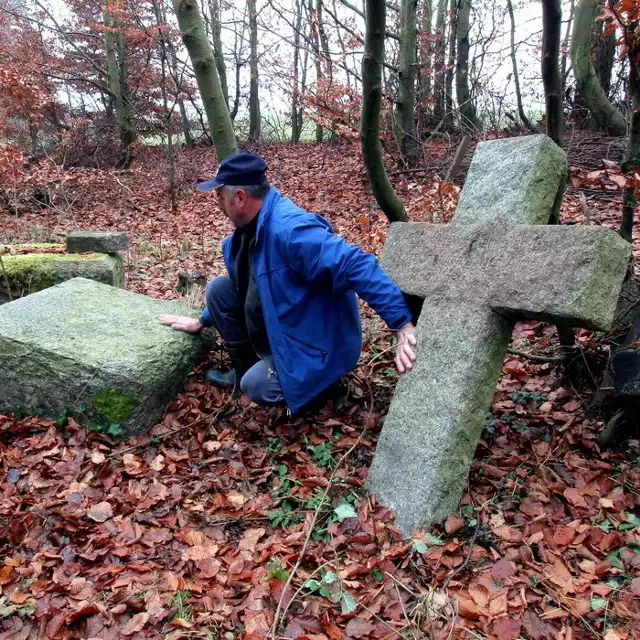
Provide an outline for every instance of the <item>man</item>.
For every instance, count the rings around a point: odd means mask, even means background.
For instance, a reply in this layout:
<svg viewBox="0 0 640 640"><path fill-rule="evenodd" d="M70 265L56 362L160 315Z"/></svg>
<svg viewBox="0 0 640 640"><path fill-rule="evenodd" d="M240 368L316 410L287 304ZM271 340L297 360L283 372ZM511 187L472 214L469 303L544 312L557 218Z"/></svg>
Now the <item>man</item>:
<svg viewBox="0 0 640 640"><path fill-rule="evenodd" d="M273 405L285 403L291 412L297 411L346 373L356 367L361 349L361 326L356 294L360 295L385 321L396 337L396 365L401 373L413 367L415 338L412 316L402 293L378 264L375 257L348 243L334 233L328 221L297 206L268 183L266 176L267 164L258 156L245 151L224 158L215 177L198 185L198 190L215 190L220 206L236 228L232 236L223 241L223 255L229 276L215 277L206 287L206 307L199 320L180 316L162 316L159 321L181 331L196 333L206 326L214 325L223 339L233 367L231 371L210 370L206 375L207 381L219 387L232 388L239 385L243 392L258 404Z"/></svg>

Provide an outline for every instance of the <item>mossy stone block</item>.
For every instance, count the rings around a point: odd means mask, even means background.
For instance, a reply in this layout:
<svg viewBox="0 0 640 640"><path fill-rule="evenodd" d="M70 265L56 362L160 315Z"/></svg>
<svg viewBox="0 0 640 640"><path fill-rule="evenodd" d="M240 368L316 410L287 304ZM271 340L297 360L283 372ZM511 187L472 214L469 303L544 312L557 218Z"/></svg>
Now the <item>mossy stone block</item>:
<svg viewBox="0 0 640 640"><path fill-rule="evenodd" d="M0 304L37 292L75 277L83 277L117 287L124 287L124 267L120 256L101 253L74 254L54 253L25 253L17 255L9 254L2 255L2 268L0 268Z"/></svg>
<svg viewBox="0 0 640 640"><path fill-rule="evenodd" d="M75 278L0 307L0 351L3 361L0 371L0 411L44 412L54 417L65 410L86 422L95 422L106 425L119 424L127 434L143 433L159 421L166 406L175 396L202 350L211 346L204 338L176 331L159 323L159 316L165 313L196 316L197 312L174 301L159 300L82 278Z"/></svg>

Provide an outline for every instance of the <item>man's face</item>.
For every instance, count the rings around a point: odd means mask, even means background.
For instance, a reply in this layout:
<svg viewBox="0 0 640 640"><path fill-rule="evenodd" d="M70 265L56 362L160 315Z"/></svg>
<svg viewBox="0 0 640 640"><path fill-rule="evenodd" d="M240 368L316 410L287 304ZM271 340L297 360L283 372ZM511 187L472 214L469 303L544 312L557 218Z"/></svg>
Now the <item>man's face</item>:
<svg viewBox="0 0 640 640"><path fill-rule="evenodd" d="M246 209L246 195L243 191L238 189L234 193L230 193L225 187L218 187L216 191L219 206L226 215L236 227L241 227L247 224L245 207Z"/></svg>

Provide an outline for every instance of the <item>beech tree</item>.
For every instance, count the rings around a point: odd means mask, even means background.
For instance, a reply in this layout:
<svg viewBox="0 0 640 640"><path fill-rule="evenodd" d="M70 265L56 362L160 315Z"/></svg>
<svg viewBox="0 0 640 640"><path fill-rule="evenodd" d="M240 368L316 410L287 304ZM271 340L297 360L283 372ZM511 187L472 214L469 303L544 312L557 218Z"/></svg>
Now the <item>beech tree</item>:
<svg viewBox="0 0 640 640"><path fill-rule="evenodd" d="M416 23L417 17L417 0L402 0L400 7L400 37L397 108L398 114L398 122L400 130L400 148L403 155L409 163L414 163L417 144L416 131L414 122L415 94L417 27Z"/></svg>
<svg viewBox="0 0 640 640"><path fill-rule="evenodd" d="M561 30L561 7L560 0L542 0L543 18L542 63L542 77L545 95L547 135L559 146L563 147L564 137L563 99L562 82L560 74L559 57Z"/></svg>
<svg viewBox="0 0 640 640"><path fill-rule="evenodd" d="M516 54L515 34L516 26L512 2L512 0L507 0L507 7L510 18L510 51L515 88L518 111L519 116L526 129L533 130L533 126L527 117L524 111L519 76ZM545 55L543 46L543 57Z"/></svg>
<svg viewBox="0 0 640 640"><path fill-rule="evenodd" d="M456 93L462 128L475 130L479 128L479 122L477 118L475 107L469 86L469 70L468 65L470 44L469 43L471 0L458 0L456 20L457 54L455 74L456 78Z"/></svg>
<svg viewBox="0 0 640 640"><path fill-rule="evenodd" d="M208 120L209 130L219 161L237 151L236 139L226 102L222 90L217 68L211 46L207 39L201 15L195 0L173 0L173 4L178 21L182 39L189 54L194 70L200 94Z"/></svg>
<svg viewBox="0 0 640 640"><path fill-rule="evenodd" d="M116 119L120 135L122 155L117 164L121 168L126 168L131 164L133 157L132 146L137 137L129 94L127 87L127 65L125 43L121 20L115 7L107 0L103 9L104 34L107 63L108 82L114 103Z"/></svg>
<svg viewBox="0 0 640 640"><path fill-rule="evenodd" d="M575 10L574 24L571 48L571 57L577 88L584 100L593 118L601 130L606 131L614 135L626 135L626 120L620 112L609 100L603 88L593 63L591 53L592 34L594 21L599 12L598 0L579 0Z"/></svg>
<svg viewBox="0 0 640 640"><path fill-rule="evenodd" d="M384 54L386 15L386 4L377 0L366 0L366 25L365 46L362 61L362 89L363 93L360 132L364 162L366 166L370 185L379 206L390 221L407 221L407 216L403 206L388 178L382 155L382 148L380 142L380 110L382 98L382 65Z"/></svg>

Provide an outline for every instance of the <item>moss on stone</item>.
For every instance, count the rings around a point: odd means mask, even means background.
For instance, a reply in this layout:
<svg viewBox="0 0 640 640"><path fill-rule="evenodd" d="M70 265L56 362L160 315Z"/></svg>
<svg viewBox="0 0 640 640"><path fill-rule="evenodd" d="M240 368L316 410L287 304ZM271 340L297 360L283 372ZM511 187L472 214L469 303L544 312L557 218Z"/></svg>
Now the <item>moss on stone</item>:
<svg viewBox="0 0 640 640"><path fill-rule="evenodd" d="M117 389L109 389L96 393L90 400L100 415L111 424L120 424L129 418L138 405L137 401L127 396L121 391Z"/></svg>
<svg viewBox="0 0 640 640"><path fill-rule="evenodd" d="M14 254L31 253L39 250L60 249L64 249L65 245L61 243L22 243L18 244L4 244L0 245L0 251L10 252Z"/></svg>
<svg viewBox="0 0 640 640"><path fill-rule="evenodd" d="M116 281L120 286L123 281L123 273L122 262L105 254L93 253L81 254L39 253L29 253L16 255L2 255L3 264L13 295L17 297L42 290L59 283L68 278L63 270L63 265L105 259L113 260L116 272ZM4 273L0 273L0 291L6 291L6 283L4 279Z"/></svg>
<svg viewBox="0 0 640 640"><path fill-rule="evenodd" d="M57 254L28 254L24 255L15 255L3 256L4 271L9 280L9 283L12 289L22 289L25 293L29 293L33 291L38 291L53 285L56 282L55 273L51 265L53 261L49 258L57 258Z"/></svg>

